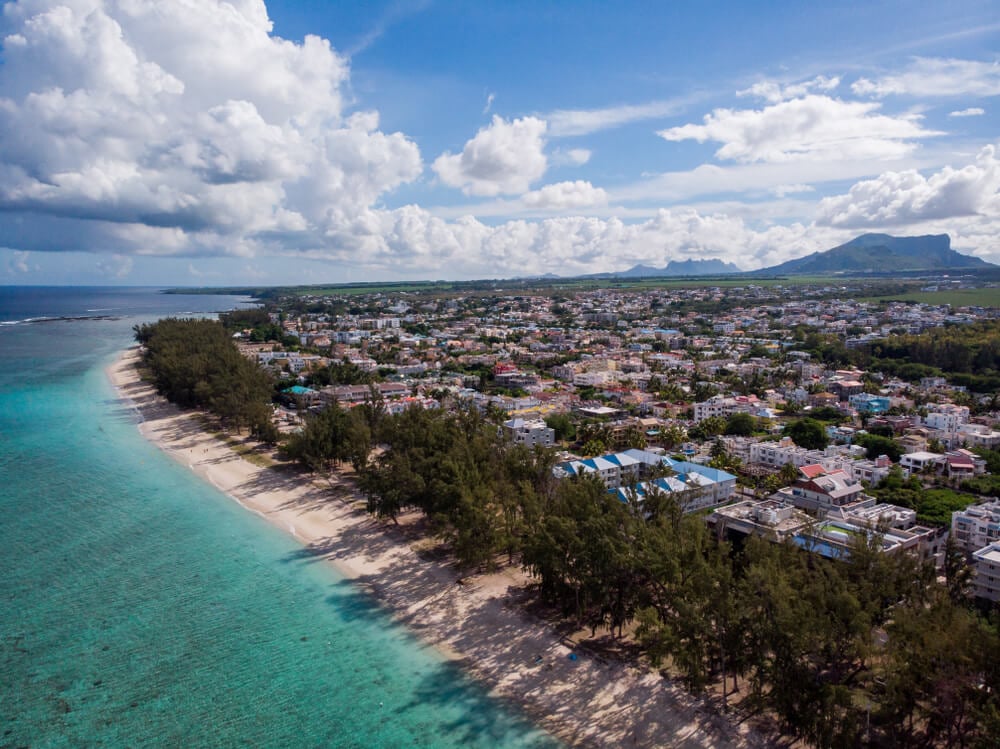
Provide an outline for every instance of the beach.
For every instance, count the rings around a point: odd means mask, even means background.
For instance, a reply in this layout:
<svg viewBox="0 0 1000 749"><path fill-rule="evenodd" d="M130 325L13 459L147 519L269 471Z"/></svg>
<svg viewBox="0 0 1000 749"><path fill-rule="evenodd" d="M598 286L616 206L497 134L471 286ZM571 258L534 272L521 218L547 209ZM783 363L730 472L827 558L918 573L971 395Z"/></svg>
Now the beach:
<svg viewBox="0 0 1000 749"><path fill-rule="evenodd" d="M138 348L128 348L107 372L120 397L135 409L141 434L213 486L295 538L304 546L303 559L325 560L375 598L421 640L433 646L486 686L494 697L518 705L545 730L574 746L743 747L755 744L747 729L737 726L655 672L574 649L551 625L524 612L521 602L526 579L516 570L462 577L440 556L426 552L425 540L404 523L400 527L371 518L349 480L337 475L312 479L301 473L263 468L243 458L204 427L197 412L183 412L157 395L151 385L141 380L137 368Z"/></svg>

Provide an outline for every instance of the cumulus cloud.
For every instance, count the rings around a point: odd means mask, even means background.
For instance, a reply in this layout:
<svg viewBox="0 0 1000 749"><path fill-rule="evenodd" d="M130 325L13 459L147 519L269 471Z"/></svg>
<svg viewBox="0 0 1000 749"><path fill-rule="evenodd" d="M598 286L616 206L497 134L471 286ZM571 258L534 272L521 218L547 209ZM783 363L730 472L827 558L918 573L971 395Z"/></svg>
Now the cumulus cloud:
<svg viewBox="0 0 1000 749"><path fill-rule="evenodd" d="M970 95L986 97L1000 95L1000 63L948 58L925 58L917 57L901 72L874 79L861 78L850 86L856 94L878 97L895 95L951 97L961 95Z"/></svg>
<svg viewBox="0 0 1000 749"><path fill-rule="evenodd" d="M346 61L325 40L309 35L299 44L274 37L262 0L205 0L195 3L113 2L109 0L34 0L5 7L4 65L0 69L0 209L20 214L21 222L0 227L0 243L34 249L102 249L109 252L164 254L250 254L269 237L307 232L317 236L369 206L388 190L415 178L423 171L418 147L403 135L380 132L377 113L345 114L344 89L350 76Z"/></svg>
<svg viewBox="0 0 1000 749"><path fill-rule="evenodd" d="M577 209L606 204L608 199L607 193L603 189L594 187L589 181L576 180L563 182L547 185L540 189L524 194L521 199L523 204L531 208L542 209Z"/></svg>
<svg viewBox="0 0 1000 749"><path fill-rule="evenodd" d="M849 228L896 226L950 218L988 215L995 219L1000 217L1000 162L996 157L995 146L982 149L974 163L958 169L948 166L926 178L915 170L883 173L878 178L857 183L844 195L825 198L819 204L816 222L822 225Z"/></svg>
<svg viewBox="0 0 1000 749"><path fill-rule="evenodd" d="M772 80L760 81L748 88L737 92L737 96L750 96L763 99L769 102L774 103L800 97L816 91L825 92L834 90L839 86L841 81L840 77L829 77L820 75L810 80L784 85Z"/></svg>
<svg viewBox="0 0 1000 749"><path fill-rule="evenodd" d="M957 118L965 117L980 116L985 114L985 110L983 108L975 107L950 112L948 116L951 117L959 117Z"/></svg>
<svg viewBox="0 0 1000 749"><path fill-rule="evenodd" d="M370 273L399 273L399 257L405 256L406 270L417 278L447 268L452 277L476 278L554 272L564 275L623 269L639 263L662 264L671 259L719 257L749 268L776 263L801 254L831 247L847 238L842 231L798 225L755 228L739 218L723 214L704 214L694 209L661 209L645 220L629 224L616 217L560 216L534 221L515 219L491 227L470 215L448 222L415 205L394 210L370 212L355 230L338 235L336 245L341 260L363 257ZM331 250L307 251L301 253L308 258L329 259Z"/></svg>
<svg viewBox="0 0 1000 749"><path fill-rule="evenodd" d="M913 140L943 134L922 128L917 115L888 116L877 112L879 104L870 102L850 102L819 95L808 96L778 103L760 110L717 109L704 117L704 125L689 124L659 131L659 135L669 141L695 140L699 142L713 141L724 144L716 151L717 158L742 162L776 162L806 159L892 159L908 155L915 147Z"/></svg>
<svg viewBox="0 0 1000 749"><path fill-rule="evenodd" d="M541 178L547 169L547 159L544 151L547 122L535 117L526 117L509 121L495 114L490 124L480 129L474 137L467 142L460 154L444 153L435 160L432 167L443 183L460 188L467 194L489 196L526 192L531 183Z"/></svg>

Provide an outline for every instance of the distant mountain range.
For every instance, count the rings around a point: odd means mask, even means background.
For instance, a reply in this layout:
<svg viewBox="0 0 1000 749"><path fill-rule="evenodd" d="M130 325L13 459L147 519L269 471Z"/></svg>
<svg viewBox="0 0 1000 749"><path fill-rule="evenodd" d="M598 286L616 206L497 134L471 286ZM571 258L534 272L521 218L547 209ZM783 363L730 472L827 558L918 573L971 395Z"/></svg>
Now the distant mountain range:
<svg viewBox="0 0 1000 749"><path fill-rule="evenodd" d="M950 248L950 237L946 234L909 237L896 237L885 234L864 234L842 245L754 272L759 275L824 275L834 273L883 273L917 271L944 271L999 267L975 257L961 254Z"/></svg>
<svg viewBox="0 0 1000 749"><path fill-rule="evenodd" d="M681 261L674 260L669 262L663 269L639 264L626 271L614 274L619 277L631 278L650 277L672 277L735 274L744 272L734 264L715 259L689 259Z"/></svg>
<svg viewBox="0 0 1000 749"><path fill-rule="evenodd" d="M625 271L588 274L573 277L584 279L719 276L725 275L764 276L824 275L839 274L884 274L933 271L950 271L1000 268L976 257L958 253L950 248L950 238L948 234L907 237L896 237L886 234L863 234L842 245L777 265L752 271L744 271L734 264L717 259L699 259L673 260L662 268L639 264ZM557 279L562 277L550 272L540 276L527 277L534 279Z"/></svg>

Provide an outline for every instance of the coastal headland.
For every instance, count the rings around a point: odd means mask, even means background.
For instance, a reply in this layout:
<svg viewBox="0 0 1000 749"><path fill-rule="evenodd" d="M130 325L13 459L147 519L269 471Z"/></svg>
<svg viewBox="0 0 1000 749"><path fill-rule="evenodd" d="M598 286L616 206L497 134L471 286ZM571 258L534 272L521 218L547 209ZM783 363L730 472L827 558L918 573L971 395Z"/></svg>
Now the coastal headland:
<svg viewBox="0 0 1000 749"><path fill-rule="evenodd" d="M245 459L204 427L196 412L183 412L160 396L137 372L138 348L130 348L109 368L108 374L119 395L136 409L141 434L216 488L302 542L308 558L324 560L369 593L423 641L455 661L500 699L518 705L544 729L573 746L711 747L719 749L754 745L749 729L736 726L653 671L575 650L552 626L524 612L517 601L527 581L514 570L463 577L444 560L420 552L420 537L407 532L405 520L399 528L371 518L349 480L336 474L321 478L261 467Z"/></svg>

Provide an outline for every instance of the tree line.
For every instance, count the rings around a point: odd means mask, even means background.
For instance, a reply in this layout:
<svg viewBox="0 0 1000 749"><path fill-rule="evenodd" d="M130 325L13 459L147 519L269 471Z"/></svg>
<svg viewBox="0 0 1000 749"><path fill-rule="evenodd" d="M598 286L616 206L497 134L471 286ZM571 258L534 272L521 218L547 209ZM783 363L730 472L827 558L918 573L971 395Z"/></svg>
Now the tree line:
<svg viewBox="0 0 1000 749"><path fill-rule="evenodd" d="M273 391L272 380L258 366L241 355L230 335L219 322L207 319L166 318L150 324L135 325L133 329L135 338L144 348L143 358L158 392L172 402L184 407L203 408L218 416L224 427L239 431L248 427L253 436L266 442L277 442L278 434L272 420L271 400Z"/></svg>

